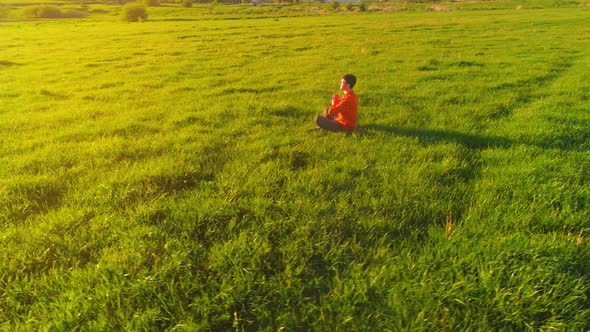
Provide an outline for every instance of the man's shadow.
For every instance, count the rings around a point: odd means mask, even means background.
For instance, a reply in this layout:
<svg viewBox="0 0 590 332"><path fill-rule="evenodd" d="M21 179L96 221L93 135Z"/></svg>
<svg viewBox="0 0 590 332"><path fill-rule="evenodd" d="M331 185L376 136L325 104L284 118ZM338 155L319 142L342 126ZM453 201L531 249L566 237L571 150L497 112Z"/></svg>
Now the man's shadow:
<svg viewBox="0 0 590 332"><path fill-rule="evenodd" d="M384 132L392 135L405 137L418 138L422 143L427 144L446 142L456 143L472 149L503 148L507 148L515 144L515 142L506 138L494 136L485 136L461 133L454 131L429 129L407 128L394 126L390 126L378 124L368 124L362 126L360 134L365 135L374 130Z"/></svg>
<svg viewBox="0 0 590 332"><path fill-rule="evenodd" d="M358 128L359 135L369 135L370 131L378 131L398 136L417 138L424 144L430 144L444 142L448 142L460 144L466 147L479 150L493 148L501 148L505 149L515 145L525 145L538 147L544 149L556 149L566 151L587 151L590 147L590 132L577 132L573 131L568 135L560 135L548 137L544 140L540 141L513 140L508 138L496 136L487 136L463 133L455 131L430 129L408 128L378 124L368 124Z"/></svg>

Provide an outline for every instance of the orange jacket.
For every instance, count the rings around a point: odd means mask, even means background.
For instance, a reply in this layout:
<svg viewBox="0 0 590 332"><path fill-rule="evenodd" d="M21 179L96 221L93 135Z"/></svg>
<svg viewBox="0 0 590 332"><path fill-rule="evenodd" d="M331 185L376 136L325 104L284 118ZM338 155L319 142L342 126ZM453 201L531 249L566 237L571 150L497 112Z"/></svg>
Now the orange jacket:
<svg viewBox="0 0 590 332"><path fill-rule="evenodd" d="M354 129L356 125L357 119L358 99L355 93L352 91L349 93L344 94L343 98L339 100L334 104L329 107L328 112L329 115L336 116L335 120L342 125L345 129L350 130Z"/></svg>

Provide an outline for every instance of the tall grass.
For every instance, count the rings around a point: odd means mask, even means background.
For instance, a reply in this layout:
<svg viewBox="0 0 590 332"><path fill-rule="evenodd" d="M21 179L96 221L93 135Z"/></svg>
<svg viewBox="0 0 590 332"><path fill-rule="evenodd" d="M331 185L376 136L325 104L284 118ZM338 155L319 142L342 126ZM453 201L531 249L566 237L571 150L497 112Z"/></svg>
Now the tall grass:
<svg viewBox="0 0 590 332"><path fill-rule="evenodd" d="M191 20L161 5L144 24L129 24L115 20L13 22L4 25L0 48L0 228L0 325L4 330L280 330L588 330L590 253L585 237L589 227L589 77L587 11L578 7L488 10L349 14L228 20ZM337 90L341 74L355 73L360 104L359 128L351 135L306 132Z"/></svg>

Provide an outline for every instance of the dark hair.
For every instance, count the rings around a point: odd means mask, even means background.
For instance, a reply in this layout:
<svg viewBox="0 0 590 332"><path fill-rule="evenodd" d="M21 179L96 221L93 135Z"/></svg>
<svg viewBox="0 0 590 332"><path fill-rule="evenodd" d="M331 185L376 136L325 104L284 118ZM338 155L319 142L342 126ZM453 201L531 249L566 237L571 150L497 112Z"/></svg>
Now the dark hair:
<svg viewBox="0 0 590 332"><path fill-rule="evenodd" d="M343 76L343 79L349 84L351 89L353 88L356 83L357 80L355 76L351 74L347 74Z"/></svg>

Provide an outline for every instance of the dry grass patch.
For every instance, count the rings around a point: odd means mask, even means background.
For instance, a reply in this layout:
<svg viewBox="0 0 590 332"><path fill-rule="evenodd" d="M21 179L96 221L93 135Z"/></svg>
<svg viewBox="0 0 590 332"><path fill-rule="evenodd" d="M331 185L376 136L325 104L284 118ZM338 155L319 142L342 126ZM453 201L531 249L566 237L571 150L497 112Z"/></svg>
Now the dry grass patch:
<svg viewBox="0 0 590 332"><path fill-rule="evenodd" d="M437 12L447 12L451 10L449 7L442 5L437 5L430 7L431 10Z"/></svg>

